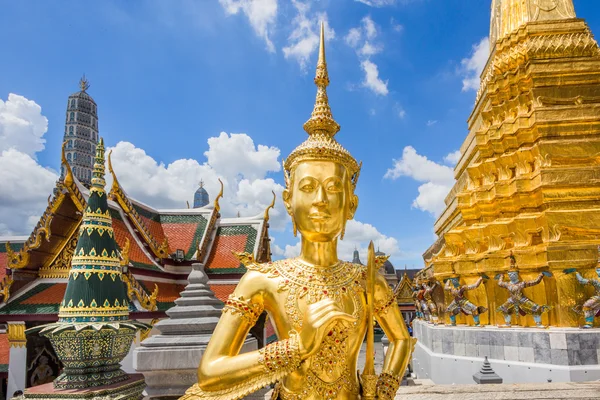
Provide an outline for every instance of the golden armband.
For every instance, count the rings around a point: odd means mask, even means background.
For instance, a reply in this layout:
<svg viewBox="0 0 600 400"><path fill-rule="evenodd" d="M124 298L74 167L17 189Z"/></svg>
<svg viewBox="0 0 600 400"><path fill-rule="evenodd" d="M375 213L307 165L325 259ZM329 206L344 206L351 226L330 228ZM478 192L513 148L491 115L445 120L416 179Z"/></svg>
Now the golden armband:
<svg viewBox="0 0 600 400"><path fill-rule="evenodd" d="M232 314L238 314L252 326L254 325L260 316L263 310L262 307L257 304L252 304L249 300L245 300L242 295L238 298L233 295L230 295L226 301L223 309L223 313L229 312Z"/></svg>
<svg viewBox="0 0 600 400"><path fill-rule="evenodd" d="M379 375L377 383L377 390L376 388L377 395L377 399L392 400L395 398L397 391L400 386L402 380L400 376L389 374L391 373L383 373Z"/></svg>
<svg viewBox="0 0 600 400"><path fill-rule="evenodd" d="M385 314L388 310L394 303L396 301L396 297L394 293L390 290L388 290L386 294L386 299L384 300L376 300L374 304L374 314L376 315Z"/></svg>
<svg viewBox="0 0 600 400"><path fill-rule="evenodd" d="M290 338L278 341L270 344L259 350L259 363L263 365L267 372L283 371L290 372L296 370L302 362L300 354L298 334L294 331L290 333Z"/></svg>

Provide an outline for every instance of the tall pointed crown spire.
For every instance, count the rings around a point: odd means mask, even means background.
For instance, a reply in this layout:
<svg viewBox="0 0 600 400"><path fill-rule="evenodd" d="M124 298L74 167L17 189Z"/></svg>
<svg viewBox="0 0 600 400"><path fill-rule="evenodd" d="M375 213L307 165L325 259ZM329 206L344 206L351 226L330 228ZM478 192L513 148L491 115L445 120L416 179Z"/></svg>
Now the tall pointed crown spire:
<svg viewBox="0 0 600 400"><path fill-rule="evenodd" d="M325 52L325 43L324 24L322 21L320 32L320 43L318 59L314 81L317 87L317 93L314 108L311 117L304 125L305 131L310 135L321 133L333 137L340 129L339 124L334 119L328 101L326 89L330 82L327 67Z"/></svg>
<svg viewBox="0 0 600 400"><path fill-rule="evenodd" d="M283 163L286 182L289 188L292 170L301 162L312 160L324 160L333 161L345 166L353 185L357 184L361 166L351 155L348 151L339 144L334 137L340 129L340 125L334 120L328 100L326 88L330 84L325 53L325 26L321 22L319 54L314 81L317 87L317 93L313 111L310 118L303 126L309 137L293 151Z"/></svg>

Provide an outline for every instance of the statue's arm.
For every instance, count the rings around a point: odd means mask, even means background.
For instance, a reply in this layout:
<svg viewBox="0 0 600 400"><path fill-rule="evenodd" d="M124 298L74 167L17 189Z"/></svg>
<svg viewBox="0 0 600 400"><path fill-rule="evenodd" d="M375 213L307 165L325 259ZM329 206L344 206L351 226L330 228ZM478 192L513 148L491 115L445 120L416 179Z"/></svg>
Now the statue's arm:
<svg viewBox="0 0 600 400"><path fill-rule="evenodd" d="M449 278L448 281L447 279L444 287L444 290L449 291L451 291L450 280Z"/></svg>
<svg viewBox="0 0 600 400"><path fill-rule="evenodd" d="M523 281L524 287L530 287L534 286L538 284L542 281L544 275L541 272L536 279L528 281Z"/></svg>
<svg viewBox="0 0 600 400"><path fill-rule="evenodd" d="M503 274L499 274L498 281L498 286L505 288L508 288L508 283L504 282L504 276Z"/></svg>
<svg viewBox="0 0 600 400"><path fill-rule="evenodd" d="M389 347L385 357L383 368L378 383L378 390L379 398L387 398L379 391L387 385L395 386L400 383L402 377L408 365L414 345L406 326L400 310L396 301L390 301L390 294L391 290L383 276L379 275L377 277L375 291L375 318L385 333L389 340Z"/></svg>
<svg viewBox="0 0 600 400"><path fill-rule="evenodd" d="M481 276L474 284L466 286L465 289L466 290L468 291L476 289L480 286L483 281L483 279Z"/></svg>
<svg viewBox="0 0 600 400"><path fill-rule="evenodd" d="M296 369L300 363L300 355L297 335L283 339L260 350L239 354L249 332L263 308L263 290L267 284L265 274L249 270L242 278L225 307L201 360L198 370L198 384L189 389L183 399L215 399L220 398L239 399L279 379ZM286 366L278 365L274 357L281 350L286 350L286 361L290 364Z"/></svg>
<svg viewBox="0 0 600 400"><path fill-rule="evenodd" d="M581 283L583 285L587 285L589 282L589 280L584 278L583 277L579 272L576 272L576 277L580 284Z"/></svg>

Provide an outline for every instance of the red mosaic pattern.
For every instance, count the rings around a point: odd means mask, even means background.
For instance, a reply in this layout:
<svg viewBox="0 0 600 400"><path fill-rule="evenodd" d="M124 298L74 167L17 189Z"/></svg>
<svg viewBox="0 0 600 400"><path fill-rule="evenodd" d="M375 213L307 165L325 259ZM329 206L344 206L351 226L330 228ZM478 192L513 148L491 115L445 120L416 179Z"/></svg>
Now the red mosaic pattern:
<svg viewBox="0 0 600 400"><path fill-rule="evenodd" d="M240 260L231 252L241 252L245 251L247 240L248 239L247 235L240 235L226 236L218 235L215 239L211 249L210 255L206 265L208 269L225 269L223 268L234 269L240 267Z"/></svg>
<svg viewBox="0 0 600 400"><path fill-rule="evenodd" d="M9 359L10 349L9 345L8 336L5 332L4 334L0 334L0 365L8 365L9 363Z"/></svg>
<svg viewBox="0 0 600 400"><path fill-rule="evenodd" d="M198 224L172 223L164 223L162 226L164 232L168 239L169 247L174 251L177 249L182 249L186 252L189 250L195 237L196 230L198 229Z"/></svg>
<svg viewBox="0 0 600 400"><path fill-rule="evenodd" d="M50 305L59 304L62 302L67 285L66 283L57 283L42 291L36 294L21 302L21 304L25 305L29 305L52 304Z"/></svg>
<svg viewBox="0 0 600 400"><path fill-rule="evenodd" d="M230 294L232 294L237 286L236 284L212 284L214 285L210 285L210 289L214 292L216 297L222 301L225 302Z"/></svg>

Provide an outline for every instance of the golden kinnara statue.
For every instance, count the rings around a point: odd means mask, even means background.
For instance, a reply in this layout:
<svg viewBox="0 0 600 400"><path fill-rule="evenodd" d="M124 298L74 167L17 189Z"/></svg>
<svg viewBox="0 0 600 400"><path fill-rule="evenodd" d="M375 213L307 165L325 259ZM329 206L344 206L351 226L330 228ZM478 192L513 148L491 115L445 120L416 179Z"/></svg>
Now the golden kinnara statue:
<svg viewBox="0 0 600 400"><path fill-rule="evenodd" d="M378 275L373 279L370 293L366 270L373 271L375 257L371 246L369 267L340 261L337 255L337 240L343 238L346 222L353 217L359 201L354 192L361 166L333 137L341 128L332 117L326 91L329 81L325 57L323 26L321 26L321 41L315 81L318 89L313 114L303 127L310 137L292 152L284 163L286 187L283 194L284 203L293 221L294 232L299 231L301 236L301 255L296 258L262 264L247 262L247 271L226 303L220 320L200 363L197 382L181 399L239 399L269 384L277 382L273 399L313 400L332 399L393 399L409 361L413 345L392 291L383 276ZM367 382L357 375L357 358L367 331L372 331L372 321L368 317L370 310L390 340L382 374ZM247 334L263 310L267 312L276 329L278 341L256 351L238 354ZM367 303L367 297L375 300Z"/></svg>

